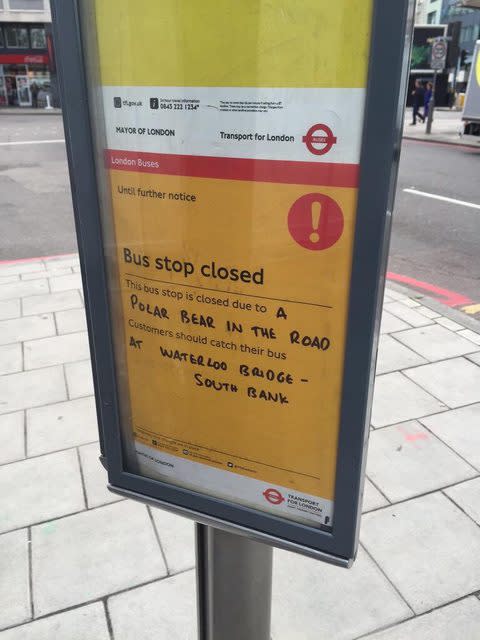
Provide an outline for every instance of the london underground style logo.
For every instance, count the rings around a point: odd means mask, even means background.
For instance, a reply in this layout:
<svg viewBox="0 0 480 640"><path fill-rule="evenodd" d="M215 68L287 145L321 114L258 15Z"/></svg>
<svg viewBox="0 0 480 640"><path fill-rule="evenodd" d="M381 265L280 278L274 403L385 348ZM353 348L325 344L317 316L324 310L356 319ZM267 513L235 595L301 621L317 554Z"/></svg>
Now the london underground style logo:
<svg viewBox="0 0 480 640"><path fill-rule="evenodd" d="M263 495L268 502L274 505L278 505L282 503L285 499L281 493L277 489L271 488L267 488L263 493Z"/></svg>
<svg viewBox="0 0 480 640"><path fill-rule="evenodd" d="M308 150L315 155L323 155L330 151L333 145L337 143L337 137L333 135L333 133L330 127L324 124L315 124L308 130L306 135L302 137L302 141L306 144Z"/></svg>

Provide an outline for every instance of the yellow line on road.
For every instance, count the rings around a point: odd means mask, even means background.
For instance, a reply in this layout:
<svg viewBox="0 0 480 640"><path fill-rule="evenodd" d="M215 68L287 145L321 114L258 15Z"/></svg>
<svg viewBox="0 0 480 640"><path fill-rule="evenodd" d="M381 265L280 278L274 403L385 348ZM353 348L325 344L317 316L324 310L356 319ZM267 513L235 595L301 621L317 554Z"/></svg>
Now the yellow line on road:
<svg viewBox="0 0 480 640"><path fill-rule="evenodd" d="M464 312L468 314L473 315L477 313L480 313L480 304L471 304L473 305L468 305L461 308Z"/></svg>

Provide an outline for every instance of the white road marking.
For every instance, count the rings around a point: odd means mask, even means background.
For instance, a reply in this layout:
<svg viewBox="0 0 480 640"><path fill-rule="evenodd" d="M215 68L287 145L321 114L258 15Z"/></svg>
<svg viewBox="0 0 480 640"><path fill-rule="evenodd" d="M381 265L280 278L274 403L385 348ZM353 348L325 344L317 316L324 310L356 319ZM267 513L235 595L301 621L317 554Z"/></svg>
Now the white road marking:
<svg viewBox="0 0 480 640"><path fill-rule="evenodd" d="M422 196L443 201L476 209L480 209L480 204L473 203L448 197L430 193L418 190L414 188L406 188L402 190L408 193Z"/></svg>
<svg viewBox="0 0 480 640"><path fill-rule="evenodd" d="M62 143L66 141L63 139L50 139L48 140L40 140L20 141L0 142L0 146L9 146L20 145L39 144Z"/></svg>

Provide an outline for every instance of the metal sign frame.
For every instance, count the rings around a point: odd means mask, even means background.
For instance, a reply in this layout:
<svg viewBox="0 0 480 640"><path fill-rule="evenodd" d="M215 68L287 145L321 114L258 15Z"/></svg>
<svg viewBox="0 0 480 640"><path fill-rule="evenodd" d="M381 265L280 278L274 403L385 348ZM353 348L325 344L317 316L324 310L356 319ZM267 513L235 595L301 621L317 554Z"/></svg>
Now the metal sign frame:
<svg viewBox="0 0 480 640"><path fill-rule="evenodd" d="M86 81L86 69L79 13L80 0L52 0L52 10L72 192L86 306L102 454L108 471L110 489L119 494L141 500L191 518L198 522L346 567L351 565L357 548L374 374L393 204L398 166L413 22L413 0L374 0L369 67L360 162L360 176L350 292L335 492L335 514L332 533L327 532L176 486L130 473L124 469L110 311L99 208L99 201L91 118Z"/></svg>

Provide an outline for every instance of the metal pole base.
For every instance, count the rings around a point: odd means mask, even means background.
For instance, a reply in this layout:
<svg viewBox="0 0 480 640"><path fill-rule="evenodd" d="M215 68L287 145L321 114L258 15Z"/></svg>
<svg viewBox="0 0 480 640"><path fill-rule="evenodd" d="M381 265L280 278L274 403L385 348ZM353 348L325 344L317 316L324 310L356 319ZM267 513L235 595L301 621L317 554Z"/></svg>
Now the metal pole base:
<svg viewBox="0 0 480 640"><path fill-rule="evenodd" d="M196 528L198 635L199 640L270 640L271 599L272 577L272 547L252 541L247 538L197 523Z"/></svg>

